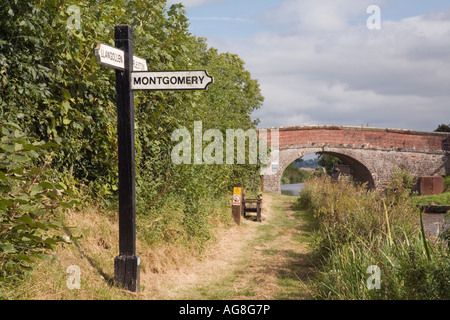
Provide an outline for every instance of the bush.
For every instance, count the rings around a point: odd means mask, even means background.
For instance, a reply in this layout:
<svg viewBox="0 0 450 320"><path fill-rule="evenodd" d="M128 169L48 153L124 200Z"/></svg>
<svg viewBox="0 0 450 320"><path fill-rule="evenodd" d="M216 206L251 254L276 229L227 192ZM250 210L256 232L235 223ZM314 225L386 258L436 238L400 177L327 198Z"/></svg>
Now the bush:
<svg viewBox="0 0 450 320"><path fill-rule="evenodd" d="M114 69L97 64L94 52L97 42L114 44L114 27L119 24L127 24L133 27L133 49L135 54L144 58L152 70L185 70L206 69L214 79L214 84L205 91L169 91L135 92L136 186L137 215L158 214L157 221L165 221L172 207L181 212L182 229L176 229L195 239L207 239L204 199L211 198L221 199L237 183L256 188L259 180L258 171L260 165L173 165L170 154L176 143L170 139L173 131L183 127L191 129L195 121L203 121L203 130L250 129L257 124L251 118L251 113L262 105L263 100L258 83L244 67L244 61L234 54L221 53L207 45L205 40L189 34L187 14L180 3L167 7L166 0L124 1L90 1L75 0L70 3L80 9L80 29L68 28L68 21L71 17L66 1L7 1L0 8L0 13L7 18L0 20L0 115L20 120L21 125L40 140L59 143L60 148L53 154L51 167L60 172L70 172L86 188L92 201L101 201L104 206L116 206L118 185L117 150L117 120ZM168 208L169 212L161 212L160 208Z"/></svg>
<svg viewBox="0 0 450 320"><path fill-rule="evenodd" d="M291 163L283 172L281 179L281 184L289 184L302 183L312 178L313 174L307 171L303 170L300 169L294 166L294 163Z"/></svg>
<svg viewBox="0 0 450 320"><path fill-rule="evenodd" d="M153 70L179 70L206 69L214 78L214 84L205 91L135 92L135 99L137 179L148 179L142 182L150 185L151 196L174 187L170 165L170 152L174 145L170 138L173 131L182 127L191 128L194 121L203 121L204 130L213 128L222 130L236 128L246 130L255 126L256 122L251 120L250 114L261 106L263 99L258 84L244 68L244 63L237 55L229 53L218 53L216 49L208 47L205 41L190 34L186 13L181 4L175 4L168 8L165 0L125 1L89 1L75 0L70 3L80 9L80 29L67 28L72 14L68 10L69 5L64 1L31 1L7 1L0 8L0 13L5 19L0 20L0 114L19 119L24 126L40 140L57 142L61 146L54 155L52 165L59 170L70 170L75 178L91 187L93 197L103 196L115 199L117 192L117 123L114 69L99 65L94 55L94 50L97 42L114 44L114 25L127 24L133 27L133 47L135 54L144 58ZM219 170L216 165L220 193L234 183L247 183L249 179L243 165ZM206 170L191 170L190 175L207 179ZM138 174L145 171L145 177Z"/></svg>
<svg viewBox="0 0 450 320"><path fill-rule="evenodd" d="M34 260L50 258L47 254L58 243L64 240L59 234L59 226L52 222L52 212L61 206L70 206L71 202L64 202L63 194L67 188L63 183L56 181L54 172L49 168L51 158L49 150L54 147L55 143L33 142L21 131L20 127L13 123L3 122L2 126L0 146L0 282L6 281L17 278L26 270L30 269Z"/></svg>
<svg viewBox="0 0 450 320"><path fill-rule="evenodd" d="M68 23L72 17L67 0L6 0L0 7L0 61L0 120L15 119L33 139L26 137L17 125L3 123L1 153L4 161L0 166L1 199L0 204L0 278L5 279L30 266L33 259L41 257L62 239L57 236L57 226L51 222L52 212L61 206L69 206L70 202L62 201L61 194L66 187L62 179L76 180L88 205L96 203L116 210L118 198L117 127L115 70L98 64L94 52L97 42L114 45L114 27L120 24L133 26L133 49L135 54L144 58L152 70L187 70L206 69L214 79L214 84L204 91L167 91L135 92L136 199L139 233L149 241L186 242L201 248L211 236L211 225L217 212L211 204L230 196L233 184L240 183L246 188L257 189L259 181L259 165L175 165L171 160L171 151L177 142L171 140L172 132L183 127L191 129L195 121L202 121L203 130L254 129L257 123L251 119L252 112L261 106L263 100L258 83L244 67L244 61L234 54L221 53L207 45L205 40L190 34L186 13L181 4L167 5L166 0L122 1L94 1L72 0L69 5L80 8L80 28L70 28ZM43 143L31 143L35 139ZM57 144L59 148L49 150Z"/></svg>

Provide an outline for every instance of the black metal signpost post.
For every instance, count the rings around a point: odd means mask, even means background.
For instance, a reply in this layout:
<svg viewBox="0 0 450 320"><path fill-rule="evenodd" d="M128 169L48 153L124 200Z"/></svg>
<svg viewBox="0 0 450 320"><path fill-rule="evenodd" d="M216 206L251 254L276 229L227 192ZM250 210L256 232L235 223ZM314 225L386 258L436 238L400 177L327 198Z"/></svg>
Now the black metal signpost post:
<svg viewBox="0 0 450 320"><path fill-rule="evenodd" d="M213 78L209 76L205 70L187 71L169 71L162 73L143 73L147 68L145 59L133 56L133 43L132 27L127 25L117 25L115 29L115 48L100 44L96 47L96 55L99 63L116 68L116 87L118 150L119 198L119 254L114 261L114 282L127 290L134 292L140 292L140 258L136 254L136 240L135 217L136 213L135 196L135 148L134 115L134 90L206 90L209 84L213 82ZM136 79L132 87L131 78ZM140 63L135 65L133 59ZM111 51L106 53L107 49Z"/></svg>
<svg viewBox="0 0 450 320"><path fill-rule="evenodd" d="M135 143L134 120L134 95L131 89L131 73L133 69L133 64L132 27L127 25L120 25L115 27L115 46L124 51L124 70L116 70L117 117L118 143L119 201L119 256L116 257L114 263L114 276L115 282L132 292L139 292L140 288L139 269L140 260L136 253L135 208Z"/></svg>

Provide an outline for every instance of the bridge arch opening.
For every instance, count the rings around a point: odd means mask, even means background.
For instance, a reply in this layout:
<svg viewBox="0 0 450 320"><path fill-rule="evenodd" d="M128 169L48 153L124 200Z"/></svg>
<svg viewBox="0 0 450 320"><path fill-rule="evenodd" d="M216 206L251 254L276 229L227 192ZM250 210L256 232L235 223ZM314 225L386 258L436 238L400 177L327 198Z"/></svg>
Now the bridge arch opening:
<svg viewBox="0 0 450 320"><path fill-rule="evenodd" d="M295 163L297 159L302 158L310 154L326 154L341 160L346 165L350 168L351 175L354 180L362 184L366 184L368 189L375 189L376 185L372 174L368 167L359 160L342 152L337 151L326 150L315 148L307 148L303 149L290 149L281 151L279 162L280 162L279 171L271 180L279 186L274 189L281 193L281 185L286 183L286 179L282 180L283 174L287 168Z"/></svg>
<svg viewBox="0 0 450 320"><path fill-rule="evenodd" d="M346 155L342 153L332 152L327 151L325 152L318 152L322 154L327 154L337 158L341 160L342 162L350 167L353 179L362 184L366 184L369 189L375 189L375 183L372 174L366 166L356 159L350 156Z"/></svg>
<svg viewBox="0 0 450 320"><path fill-rule="evenodd" d="M311 154L307 154L294 160L287 165L281 173L280 182L280 190L282 194L294 196L298 196L307 181L313 178L318 175L322 175L323 171L318 167L318 158L317 154L313 153Z"/></svg>

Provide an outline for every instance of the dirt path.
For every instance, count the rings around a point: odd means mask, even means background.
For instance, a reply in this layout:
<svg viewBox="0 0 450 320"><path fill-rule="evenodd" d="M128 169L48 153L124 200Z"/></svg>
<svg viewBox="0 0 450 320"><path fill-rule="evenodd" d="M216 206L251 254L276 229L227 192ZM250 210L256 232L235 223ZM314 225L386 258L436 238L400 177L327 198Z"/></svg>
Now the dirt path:
<svg viewBox="0 0 450 320"><path fill-rule="evenodd" d="M208 250L201 261L192 261L188 264L152 279L152 285L155 289L153 298L160 299L305 299L309 298L306 282L308 277L311 273L311 267L308 262L308 249L306 240L308 229L308 224L299 213L290 209L294 198L280 195L264 194L262 214L263 219L261 223L245 219L240 226L234 226L218 235L217 240Z"/></svg>

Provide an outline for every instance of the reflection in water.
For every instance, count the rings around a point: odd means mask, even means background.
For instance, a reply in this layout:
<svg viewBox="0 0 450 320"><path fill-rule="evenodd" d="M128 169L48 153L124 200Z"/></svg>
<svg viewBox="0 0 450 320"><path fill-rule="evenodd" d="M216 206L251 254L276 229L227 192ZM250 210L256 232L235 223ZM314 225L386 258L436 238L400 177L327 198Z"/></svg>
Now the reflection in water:
<svg viewBox="0 0 450 320"><path fill-rule="evenodd" d="M445 229L449 227L448 225L445 225L445 217L444 219L445 214L438 214L432 213L430 214L424 214L423 217L423 221L424 227L426 232L433 236L437 236L442 233Z"/></svg>
<svg viewBox="0 0 450 320"><path fill-rule="evenodd" d="M281 185L281 194L293 196L299 196L300 191L301 191L304 186L304 183L299 183L295 184L287 184Z"/></svg>

